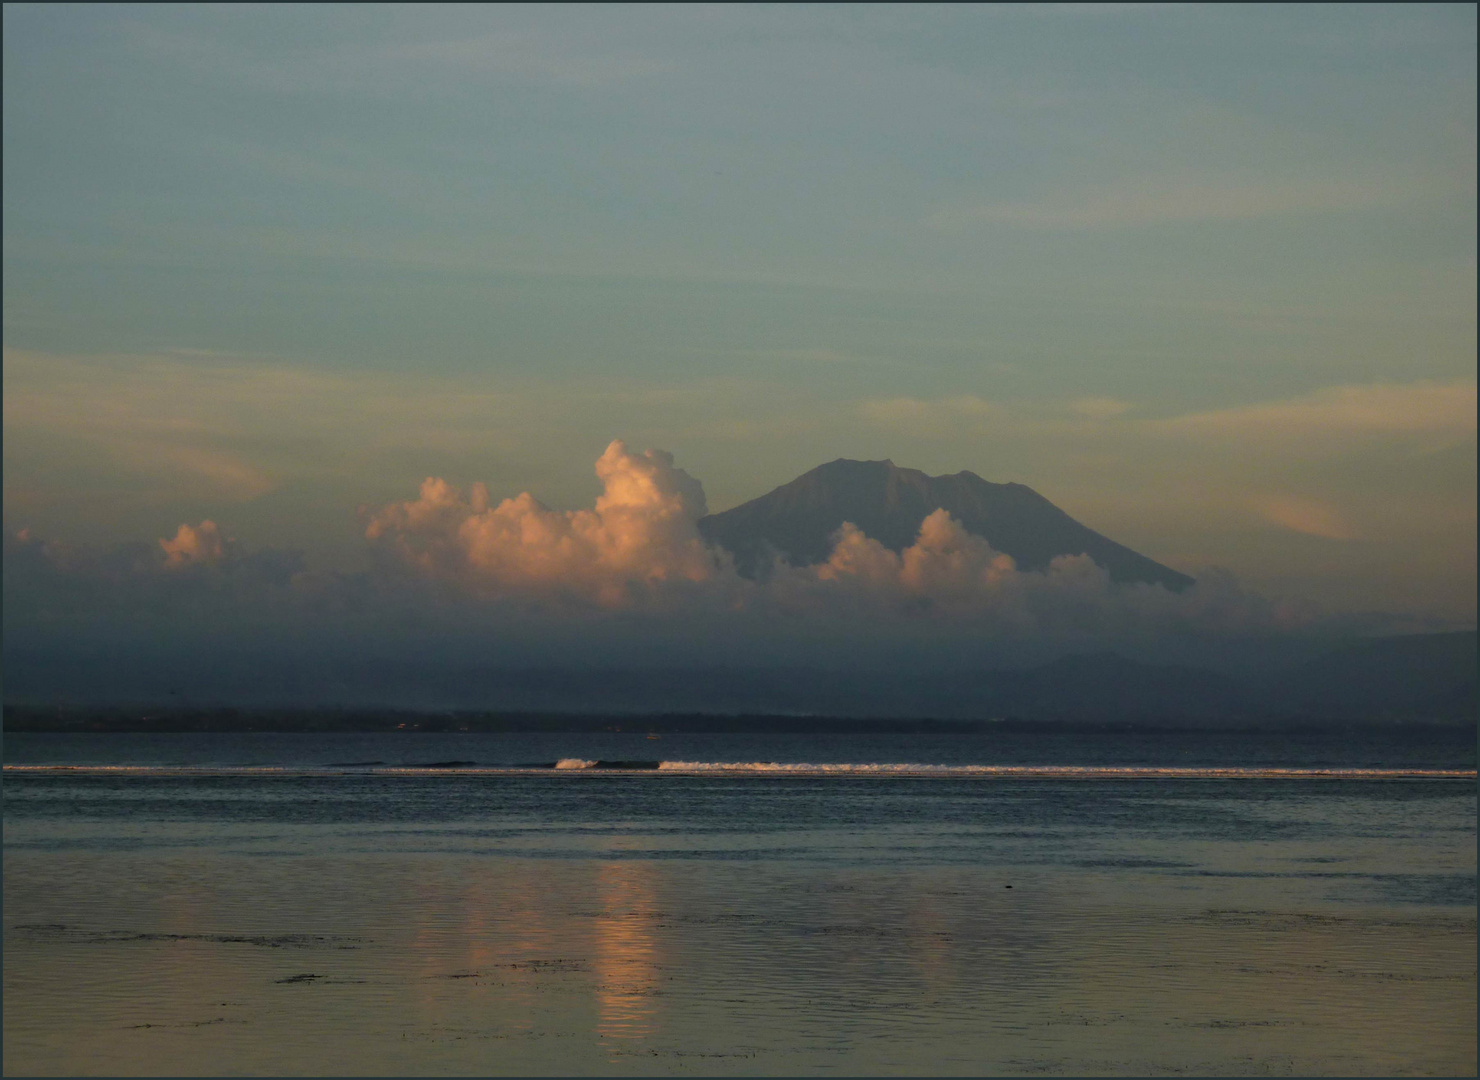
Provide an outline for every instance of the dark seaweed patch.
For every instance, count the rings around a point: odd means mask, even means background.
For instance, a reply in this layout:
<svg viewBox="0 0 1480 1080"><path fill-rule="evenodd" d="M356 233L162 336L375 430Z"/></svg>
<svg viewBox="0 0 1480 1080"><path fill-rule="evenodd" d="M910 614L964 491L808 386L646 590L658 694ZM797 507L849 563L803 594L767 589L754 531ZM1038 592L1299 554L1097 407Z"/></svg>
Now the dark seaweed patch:
<svg viewBox="0 0 1480 1080"><path fill-rule="evenodd" d="M58 923L16 925L13 930L81 944L107 944L131 942L160 942L195 941L224 944L243 944L264 948L329 948L354 949L370 939L333 935L287 934L281 935L186 934L151 932L134 932L121 930L93 931Z"/></svg>

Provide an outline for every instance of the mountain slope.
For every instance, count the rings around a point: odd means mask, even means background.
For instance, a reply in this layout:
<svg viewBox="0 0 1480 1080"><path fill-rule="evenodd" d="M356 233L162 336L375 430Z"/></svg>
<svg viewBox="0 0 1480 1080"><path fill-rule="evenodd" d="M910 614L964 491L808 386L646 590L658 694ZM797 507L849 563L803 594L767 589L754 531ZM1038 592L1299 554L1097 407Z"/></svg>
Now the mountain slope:
<svg viewBox="0 0 1480 1080"><path fill-rule="evenodd" d="M794 565L812 565L829 557L832 534L846 521L896 553L914 542L924 517L942 507L970 531L1012 557L1022 570L1041 571L1057 556L1087 554L1118 582L1159 583L1175 591L1191 586L1192 579L1139 554L1082 525L1025 485L990 483L970 472L935 477L888 462L840 459L814 469L767 494L735 508L700 520L699 527L705 538L731 551L742 574L753 577L764 569L773 554L780 554Z"/></svg>

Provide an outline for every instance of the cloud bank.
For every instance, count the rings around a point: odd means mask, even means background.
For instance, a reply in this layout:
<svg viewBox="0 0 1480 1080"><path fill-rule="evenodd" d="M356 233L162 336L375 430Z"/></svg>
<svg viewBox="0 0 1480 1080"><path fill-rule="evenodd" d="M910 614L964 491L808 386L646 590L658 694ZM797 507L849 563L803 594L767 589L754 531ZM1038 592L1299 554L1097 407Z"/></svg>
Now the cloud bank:
<svg viewBox="0 0 1480 1080"><path fill-rule="evenodd" d="M940 509L925 518L913 543L896 554L850 523L839 528L827 559L801 568L778 561L756 581L739 576L728 553L705 543L696 528L707 507L702 485L662 450L636 452L616 440L595 463L603 488L590 509L551 510L527 492L495 503L482 483L462 491L442 478L428 477L414 498L362 511L371 568L355 573L310 569L295 551L246 549L213 520L181 524L170 538L100 549L63 546L23 532L5 538L5 650L11 693L46 698L92 690L102 699L148 698L183 692L219 700L397 701L411 704L508 705L510 671L583 671L583 702L602 702L603 672L749 670L830 672L837 689L845 671L876 681L1022 665L1072 653L1109 650L1156 661L1219 663L1250 641L1277 642L1395 625L1353 626L1304 603L1270 600L1244 588L1228 573L1205 572L1195 586L1175 595L1159 586L1115 583L1086 556L1062 556L1040 572L1027 572ZM565 676L552 676L531 692L526 705L541 707ZM706 701L703 685L694 685L684 700Z"/></svg>
<svg viewBox="0 0 1480 1080"><path fill-rule="evenodd" d="M492 505L485 485L475 483L467 495L441 478L426 478L417 497L369 513L365 536L417 578L493 610L504 604L549 613L581 610L662 614L755 626L771 623L779 633L809 625L819 633L911 636L968 632L985 640L1024 637L1077 641L1135 633L1289 631L1315 618L1309 605L1269 602L1239 588L1230 576L1213 573L1198 587L1176 595L1158 586L1117 584L1086 555L1059 557L1044 572L1026 572L941 509L924 518L914 543L896 554L849 522L836 532L830 557L814 566L792 566L779 559L756 582L739 576L727 551L707 544L696 529L706 505L702 486L662 451L633 452L615 440L595 464L604 489L591 510L549 510L528 492Z"/></svg>

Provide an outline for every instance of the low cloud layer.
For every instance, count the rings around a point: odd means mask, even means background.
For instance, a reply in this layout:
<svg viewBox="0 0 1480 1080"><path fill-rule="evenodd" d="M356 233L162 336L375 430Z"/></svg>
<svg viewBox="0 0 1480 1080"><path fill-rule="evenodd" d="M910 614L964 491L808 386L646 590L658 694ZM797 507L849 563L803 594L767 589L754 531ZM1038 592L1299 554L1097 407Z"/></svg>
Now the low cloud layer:
<svg viewBox="0 0 1480 1080"><path fill-rule="evenodd" d="M206 517L244 538L302 549L316 567L362 562L366 520L356 523L354 507L418 501L417 485L428 473L461 484L464 503L473 497L467 480L485 479L493 508L506 496L530 489L548 506L591 508L589 461L603 450L591 434L614 426L646 444L674 448L689 471L703 477L711 508L725 509L834 456L885 457L938 474L970 468L991 480L1025 482L1085 524L1197 577L1207 565L1228 566L1263 592L1297 592L1347 612L1374 606L1473 619L1475 380L1351 383L1293 396L1247 396L1237 407L1173 413L1151 396L1031 398L1009 392L1010 378L982 374L972 393L859 400L834 393L810 394L741 379L545 381L309 368L263 358L183 355L75 357L5 349L5 517L10 526L77 541L112 536L147 542ZM661 581L638 591L676 592Z"/></svg>
<svg viewBox="0 0 1480 1080"><path fill-rule="evenodd" d="M703 542L696 525L707 509L702 486L661 450L634 452L618 440L595 463L603 489L590 509L554 511L527 493L495 502L481 483L463 492L439 477L425 479L417 497L363 512L372 568L358 573L311 569L291 550L247 550L213 519L185 525L156 543L72 548L22 532L5 538L5 647L11 692L30 697L91 692L104 699L188 693L217 700L396 701L472 705L502 702L509 671L777 670L885 673L967 672L1042 661L1065 654L1109 650L1154 660L1223 664L1249 641L1272 643L1346 632L1403 629L1392 620L1334 620L1312 605L1261 598L1226 573L1206 572L1184 593L1144 584L1117 584L1086 556L1062 556L1041 572L1026 572L940 509L923 520L915 542L896 554L849 523L837 531L827 560L801 568L779 561L756 581L739 576L728 553ZM600 685L583 683L599 704Z"/></svg>
<svg viewBox="0 0 1480 1080"><path fill-rule="evenodd" d="M418 497L369 513L366 537L412 573L463 598L495 607L504 602L551 612L581 609L654 613L760 625L770 622L779 633L808 625L820 632L918 635L971 633L998 640L1012 637L1080 641L1134 634L1289 631L1308 624L1317 616L1309 605L1270 602L1240 589L1230 576L1214 572L1194 589L1176 595L1159 586L1117 584L1086 555L1060 556L1043 572L1025 572L941 509L924 519L915 542L897 554L847 522L836 532L830 557L814 566L794 567L778 559L756 582L739 576L727 551L705 543L696 526L706 507L702 486L662 451L633 452L616 440L595 464L604 489L591 510L551 511L526 492L493 505L482 483L465 494L438 477L426 479Z"/></svg>
<svg viewBox="0 0 1480 1080"><path fill-rule="evenodd" d="M551 510L527 492L495 502L482 482L465 492L444 479L428 476L415 498L361 511L374 569L359 573L308 569L294 552L269 549L248 552L212 519L183 524L156 543L97 550L50 543L25 531L7 539L6 593L30 598L51 616L69 610L85 621L88 605L159 611L151 596L184 596L207 587L221 624L271 603L281 610L416 610L418 620L450 614L486 627L508 620L549 629L565 622L588 627L635 616L649 627L703 625L705 641L847 639L934 641L944 649L991 642L1103 643L1174 636L1298 632L1321 626L1324 617L1314 604L1260 597L1220 570L1204 571L1194 587L1176 594L1154 585L1116 583L1086 555L1061 555L1042 571L1024 571L941 509L925 517L913 544L896 553L848 522L835 533L829 558L810 566L793 566L778 558L756 581L739 575L728 551L705 542L697 527L707 508L702 485L663 450L634 451L614 440L594 465L603 489L591 509ZM1346 537L1348 529L1327 507L1289 499L1260 508L1285 526L1321 536ZM71 597L72 608L36 599L50 588Z"/></svg>

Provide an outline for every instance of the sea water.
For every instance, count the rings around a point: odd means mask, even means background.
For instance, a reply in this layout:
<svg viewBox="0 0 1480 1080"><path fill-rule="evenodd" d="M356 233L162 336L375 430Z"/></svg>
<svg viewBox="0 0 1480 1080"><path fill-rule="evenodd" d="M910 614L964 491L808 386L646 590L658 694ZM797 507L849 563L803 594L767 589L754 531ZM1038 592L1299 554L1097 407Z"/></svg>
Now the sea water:
<svg viewBox="0 0 1480 1080"><path fill-rule="evenodd" d="M1476 807L1474 733L1437 729L1265 732L1005 728L958 735L425 734L339 735L6 735L4 786L4 1068L7 1074L438 1073L1464 1074L1476 1071Z"/></svg>

